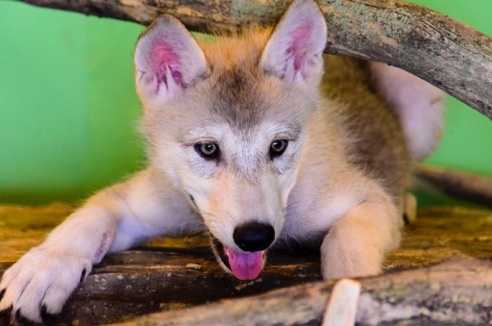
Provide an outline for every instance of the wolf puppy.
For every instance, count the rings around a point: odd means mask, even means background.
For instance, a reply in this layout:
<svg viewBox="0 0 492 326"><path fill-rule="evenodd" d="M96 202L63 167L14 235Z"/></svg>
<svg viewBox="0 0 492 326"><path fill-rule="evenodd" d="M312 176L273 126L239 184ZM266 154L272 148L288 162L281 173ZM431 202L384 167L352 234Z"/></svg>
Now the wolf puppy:
<svg viewBox="0 0 492 326"><path fill-rule="evenodd" d="M323 77L323 54L327 33L324 18L314 1L295 1L274 30L253 30L239 37L219 39L212 43L198 44L180 22L169 16L160 17L139 39L135 55L136 86L144 108L142 130L148 142L149 166L126 181L103 190L91 198L50 234L44 243L32 249L4 274L0 286L2 297L0 310L9 308L32 321L41 321L41 311L56 315L79 283L107 253L124 250L154 236L188 234L206 230L212 235L214 251L220 264L238 279L247 280L257 278L264 268L268 247L295 242L320 248L322 274L325 279L372 275L380 272L385 253L398 246L404 197L413 160L427 155L436 143L440 128L440 93L421 80L395 68L342 57L326 57L326 72Z"/></svg>

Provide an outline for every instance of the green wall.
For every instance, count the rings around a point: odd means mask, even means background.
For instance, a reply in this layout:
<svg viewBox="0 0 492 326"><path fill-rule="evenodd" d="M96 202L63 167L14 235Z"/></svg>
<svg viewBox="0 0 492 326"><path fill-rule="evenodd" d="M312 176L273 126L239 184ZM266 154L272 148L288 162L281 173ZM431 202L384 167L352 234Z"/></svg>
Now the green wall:
<svg viewBox="0 0 492 326"><path fill-rule="evenodd" d="M33 7L16 2L0 1L0 202L19 202L38 203L56 200L79 200L99 188L120 179L144 165L141 141L136 132L139 104L134 91L132 63L132 54L135 41L143 27L134 24ZM433 163L492 175L492 123L454 99L450 99L445 137L440 148L429 160ZM492 0L420 0L415 2L431 6L492 36Z"/></svg>
<svg viewBox="0 0 492 326"><path fill-rule="evenodd" d="M130 173L142 165L141 143L136 133L136 120L139 113L139 104L134 91L132 58L134 42L143 27L133 24L84 16L76 14L38 8L22 4L2 1L0 5L0 48L0 201L17 202L31 201L40 202L84 197L91 192Z"/></svg>

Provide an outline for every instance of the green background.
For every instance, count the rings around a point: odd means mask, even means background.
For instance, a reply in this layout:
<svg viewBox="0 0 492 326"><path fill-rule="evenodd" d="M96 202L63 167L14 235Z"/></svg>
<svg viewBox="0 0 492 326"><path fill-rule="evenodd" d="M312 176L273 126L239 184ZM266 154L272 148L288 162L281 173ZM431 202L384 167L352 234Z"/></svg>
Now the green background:
<svg viewBox="0 0 492 326"><path fill-rule="evenodd" d="M21 3L2 0L0 4L0 202L42 203L57 200L77 200L85 197L99 188L118 180L146 164L137 131L139 104L134 91L132 57L134 44L143 27L135 24L108 19L88 17L78 14L33 7ZM449 99L445 137L439 149L428 161L437 164L492 175L492 123L454 99ZM492 36L492 0L420 0L414 2L432 7L474 27Z"/></svg>

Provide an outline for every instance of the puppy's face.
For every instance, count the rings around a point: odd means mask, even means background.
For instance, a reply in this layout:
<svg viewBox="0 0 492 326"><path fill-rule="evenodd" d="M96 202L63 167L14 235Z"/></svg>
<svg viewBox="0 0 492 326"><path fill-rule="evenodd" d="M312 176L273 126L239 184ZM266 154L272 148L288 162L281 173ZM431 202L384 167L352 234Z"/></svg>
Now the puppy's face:
<svg viewBox="0 0 492 326"><path fill-rule="evenodd" d="M257 31L235 39L222 39L213 44L200 47L186 30L176 19L166 16L159 18L139 40L135 55L137 90L145 108L143 130L148 140L151 163L169 176L201 215L212 236L214 250L222 266L240 279L255 279L265 265L266 251L281 233L288 196L295 183L302 150L306 123L318 100L318 86L322 71L322 53L326 40L326 26L318 7L311 1L295 1L273 33L266 31Z"/></svg>

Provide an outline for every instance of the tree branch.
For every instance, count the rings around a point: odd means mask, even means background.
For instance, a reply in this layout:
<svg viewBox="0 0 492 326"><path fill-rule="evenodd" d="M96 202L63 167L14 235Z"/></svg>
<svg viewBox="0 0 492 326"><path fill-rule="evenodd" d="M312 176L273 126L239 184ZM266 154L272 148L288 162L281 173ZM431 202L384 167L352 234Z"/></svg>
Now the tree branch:
<svg viewBox="0 0 492 326"><path fill-rule="evenodd" d="M369 60L385 62L404 69L426 80L473 107L479 112L492 119L492 39L474 30L433 11L398 0L318 0L327 20L328 28L327 52L350 55ZM290 2L286 0L214 0L208 1L148 0L24 0L24 2L35 5L79 12L86 14L132 21L142 24L147 24L160 14L170 14L176 16L192 31L219 33L235 31L249 24L267 25L275 23Z"/></svg>
<svg viewBox="0 0 492 326"><path fill-rule="evenodd" d="M429 183L445 194L459 199L466 200L492 208L492 177L482 176L450 169L424 165L419 165L415 171L417 177Z"/></svg>
<svg viewBox="0 0 492 326"><path fill-rule="evenodd" d="M490 262L461 257L432 267L400 272L361 280L362 290L358 303L356 321L363 325L385 324L390 325L407 325L410 319L416 324L422 323L435 325L464 324L484 324L490 321L490 312L492 308L492 301L490 297L490 288L492 284L492 266ZM319 325L334 283L315 282L270 292L262 295L240 299L225 300L215 303L182 310L173 310L139 317L129 322L117 324L121 326L130 325L162 326L167 325L179 326L186 325Z"/></svg>

